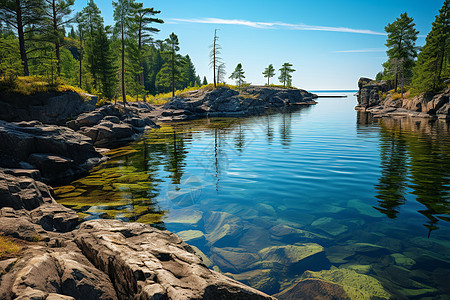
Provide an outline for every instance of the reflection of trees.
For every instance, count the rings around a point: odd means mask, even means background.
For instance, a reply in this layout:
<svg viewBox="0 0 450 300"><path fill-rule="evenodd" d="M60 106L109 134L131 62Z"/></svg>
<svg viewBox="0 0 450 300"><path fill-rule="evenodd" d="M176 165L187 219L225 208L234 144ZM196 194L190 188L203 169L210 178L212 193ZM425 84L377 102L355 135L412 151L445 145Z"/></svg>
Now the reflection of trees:
<svg viewBox="0 0 450 300"><path fill-rule="evenodd" d="M237 129L237 133L234 139L235 141L235 147L238 151L242 152L245 147L245 133L243 129L242 130L242 125L240 121Z"/></svg>
<svg viewBox="0 0 450 300"><path fill-rule="evenodd" d="M186 157L185 147L184 142L184 138L182 133L178 133L173 129L173 135L167 144L167 150L168 148L167 156L167 160L166 171L171 172L172 184L180 184L180 180L183 174L183 171L185 167L185 163L184 160Z"/></svg>
<svg viewBox="0 0 450 300"><path fill-rule="evenodd" d="M274 135L274 131L272 126L271 125L271 116L270 114L266 116L267 125L266 130L267 139L269 146L272 143Z"/></svg>
<svg viewBox="0 0 450 300"><path fill-rule="evenodd" d="M434 123L427 120L401 119L383 119L382 124L380 141L381 145L381 159L382 175L376 188L379 193L377 197L380 201L378 210L384 213L389 217L394 218L398 212L397 208L405 202L405 187L412 189L411 194L415 195L418 202L424 205L425 209L417 211L429 219L425 225L430 232L437 229L439 220L449 221L450 207L450 137L449 123L439 122ZM408 184L406 177L409 172L409 180ZM409 165L406 161L409 153Z"/></svg>
<svg viewBox="0 0 450 300"><path fill-rule="evenodd" d="M378 192L377 198L379 199L379 207L374 207L379 211L385 214L390 218L395 219L399 211L398 208L405 203L405 196L404 198L408 170L407 166L406 143L401 131L399 133L389 132L382 128L381 133L380 141L381 163L381 176L379 179L379 184L375 187Z"/></svg>
<svg viewBox="0 0 450 300"><path fill-rule="evenodd" d="M287 112L282 114L282 121L280 124L280 132L281 144L286 147L290 146L292 138L291 127L292 117L290 112Z"/></svg>

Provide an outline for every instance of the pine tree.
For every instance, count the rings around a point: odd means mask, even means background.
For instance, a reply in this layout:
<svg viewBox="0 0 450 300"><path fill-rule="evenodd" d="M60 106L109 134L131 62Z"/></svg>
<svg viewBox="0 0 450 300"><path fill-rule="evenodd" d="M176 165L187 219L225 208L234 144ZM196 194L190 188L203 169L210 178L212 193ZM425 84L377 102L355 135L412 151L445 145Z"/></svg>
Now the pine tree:
<svg viewBox="0 0 450 300"><path fill-rule="evenodd" d="M388 60L383 66L394 74L394 90L397 91L399 73L392 70L393 66L391 60L394 58L403 59L403 70L408 78L412 75L411 71L414 64L414 60L417 55L417 48L415 44L419 32L415 28L414 20L412 17L408 17L407 13L405 12L392 23L389 24L384 28L388 35L385 45L389 48L387 52Z"/></svg>
<svg viewBox="0 0 450 300"><path fill-rule="evenodd" d="M183 60L184 60L182 69L183 85L184 86L180 86L180 89L188 87L192 87L195 86L196 78L196 74L194 65L189 56L190 55L186 55Z"/></svg>
<svg viewBox="0 0 450 300"><path fill-rule="evenodd" d="M218 44L218 39L217 33L218 29L215 29L213 42L210 46L211 49L210 54L210 66L213 70L213 80L214 86L216 89L217 79L217 71L219 66L222 62L221 58L220 57L222 47Z"/></svg>
<svg viewBox="0 0 450 300"><path fill-rule="evenodd" d="M245 73L242 67L242 65L243 64L239 63L238 64L233 72L229 78L231 79L235 79L239 89L244 82L245 75L244 77L244 75Z"/></svg>
<svg viewBox="0 0 450 300"><path fill-rule="evenodd" d="M45 0L45 5L42 10L44 15L45 21L44 27L47 35L47 39L53 43L55 48L56 62L57 75L60 76L61 70L61 56L60 51L64 37L64 26L73 21L69 16L72 12L71 6L73 5L75 0Z"/></svg>
<svg viewBox="0 0 450 300"><path fill-rule="evenodd" d="M115 61L115 57L112 49L111 42L108 38L108 32L112 31L109 26L105 28L103 25L97 29L96 42L96 61L95 65L98 66L98 74L100 74L101 90L101 94L108 99L112 99L115 95L115 87L117 83L117 79Z"/></svg>
<svg viewBox="0 0 450 300"><path fill-rule="evenodd" d="M165 23L160 19L152 17L161 12L151 8L144 8L142 3L131 3L133 10L132 12L133 16L131 20L135 29L137 33L137 45L139 53L139 56L137 57L140 69L139 76L139 82L143 89L145 88L144 64L144 60L143 56L144 52L143 47L152 43L153 42L152 35L154 33L159 32L159 29L148 26L152 23L158 23L160 24ZM145 100L145 94L144 96L144 102Z"/></svg>
<svg viewBox="0 0 450 300"><path fill-rule="evenodd" d="M208 85L208 82L206 76L204 76L202 83L202 85Z"/></svg>
<svg viewBox="0 0 450 300"><path fill-rule="evenodd" d="M35 25L41 22L42 18L39 12L40 7L43 6L42 0L2 0L0 7L0 20L10 29L16 32L19 42L19 50L23 68L23 72L25 76L29 76L28 53L28 48L26 44L27 36L36 30Z"/></svg>
<svg viewBox="0 0 450 300"><path fill-rule="evenodd" d="M291 68L293 65L289 63L284 63L280 69L280 75L278 78L281 83L283 83L283 85L284 87L293 85L292 84L292 76L290 73L297 71L295 70L292 68Z"/></svg>
<svg viewBox="0 0 450 300"><path fill-rule="evenodd" d="M268 82L267 80L267 85L270 85L270 78L274 76L275 76L275 70L272 64L270 64L265 70L262 74L263 74L265 78L267 78Z"/></svg>
<svg viewBox="0 0 450 300"><path fill-rule="evenodd" d="M418 57L417 63L414 69L414 75L412 85L414 90L418 92L437 92L445 86L444 80L450 77L450 0L445 0L445 1L434 21L430 32L426 38L426 43Z"/></svg>
<svg viewBox="0 0 450 300"><path fill-rule="evenodd" d="M88 63L88 68L92 75L94 88L98 89L99 76L102 76L98 69L101 67L97 65L96 53L97 47L97 43L98 35L100 31L104 30L103 19L101 16L101 12L93 0L89 0L87 6L77 15L76 19L80 26L79 30L83 33L83 37L85 41L85 48L86 56ZM81 39L81 43L83 42Z"/></svg>
<svg viewBox="0 0 450 300"><path fill-rule="evenodd" d="M166 46L165 44L164 56L166 57L166 61L161 70L158 74L157 79L157 85L163 87L170 87L172 92L172 96L175 97L176 83L182 79L180 70L182 66L182 56L176 53L180 50L179 45L178 37L173 33L165 40Z"/></svg>

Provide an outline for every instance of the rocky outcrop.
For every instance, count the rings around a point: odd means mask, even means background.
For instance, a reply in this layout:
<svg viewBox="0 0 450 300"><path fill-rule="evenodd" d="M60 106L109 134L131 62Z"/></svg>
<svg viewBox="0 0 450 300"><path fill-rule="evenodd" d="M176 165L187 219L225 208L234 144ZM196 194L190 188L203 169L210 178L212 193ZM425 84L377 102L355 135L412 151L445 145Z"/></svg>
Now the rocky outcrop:
<svg viewBox="0 0 450 300"><path fill-rule="evenodd" d="M152 106L146 103L133 103L125 109L120 105L108 105L97 109L91 112L80 114L75 120L67 121L67 126L88 137L96 147L112 148L123 145L135 139L137 133L141 133L147 128L157 127L151 118L145 115L149 113L153 110Z"/></svg>
<svg viewBox="0 0 450 300"><path fill-rule="evenodd" d="M442 93L435 95L428 93L421 94L417 96L408 98L408 97L393 99L391 95L388 91L394 88L386 81L376 81L366 78L362 78L358 81L359 91L357 95L358 99L358 106L355 108L358 110L372 113L375 117L400 116L407 116L427 118L431 118L450 119L450 88L445 89Z"/></svg>
<svg viewBox="0 0 450 300"><path fill-rule="evenodd" d="M1 147L0 158L0 167L9 168L39 169L44 181L50 183L64 183L69 181L73 178L82 174L90 169L101 161L102 157L95 149L92 144L90 139L83 135L75 132L69 128L52 125L43 125L36 121L31 122L11 123L0 121L0 143Z"/></svg>
<svg viewBox="0 0 450 300"><path fill-rule="evenodd" d="M185 93L180 97L173 98L162 107L156 109L151 115L162 121L185 120L189 120L210 117L238 117L262 114L270 110L291 109L295 107L317 104L314 100L317 96L303 90L272 87L254 86L245 87L240 91L224 87L211 90L207 88Z"/></svg>
<svg viewBox="0 0 450 300"><path fill-rule="evenodd" d="M63 125L68 119L76 116L83 112L94 110L98 97L86 94L82 95L72 92L50 92L48 93L39 93L31 95L25 95L13 93L0 93L0 105L2 108L0 111L0 120L11 122L30 121L37 120L43 123L50 124Z"/></svg>
<svg viewBox="0 0 450 300"><path fill-rule="evenodd" d="M20 255L0 261L0 299L15 299L143 299L274 299L274 298L209 269L191 247L185 243L175 234L138 223L127 223L116 220L95 220L82 223L79 229L74 230L78 219L76 213L56 203L53 198L51 189L39 181L40 172L18 170L0 169L0 234L26 241L21 244L23 248Z"/></svg>

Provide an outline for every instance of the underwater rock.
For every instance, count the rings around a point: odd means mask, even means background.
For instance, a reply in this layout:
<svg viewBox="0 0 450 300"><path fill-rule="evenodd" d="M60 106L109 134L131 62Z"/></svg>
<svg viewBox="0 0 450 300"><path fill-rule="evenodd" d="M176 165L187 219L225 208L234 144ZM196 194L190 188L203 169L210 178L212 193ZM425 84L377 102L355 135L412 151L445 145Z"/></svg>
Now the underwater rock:
<svg viewBox="0 0 450 300"><path fill-rule="evenodd" d="M338 285L342 287L341 291L345 291L345 298L354 299L370 299L374 298L381 299L389 299L390 295L383 287L378 280L370 276L358 273L352 270L340 268L340 269L333 268L330 270L323 270L319 272L305 271L301 277L300 281L310 279L317 279L326 282L330 282Z"/></svg>
<svg viewBox="0 0 450 300"><path fill-rule="evenodd" d="M323 247L317 244L313 243L307 243L303 244L299 243L298 244L281 246L273 246L262 249L258 253L262 260L275 262L279 263L283 265L288 265L296 263L308 257L315 255L324 251Z"/></svg>
<svg viewBox="0 0 450 300"><path fill-rule="evenodd" d="M395 253L390 255L394 260L395 264L403 267L410 268L415 265L416 262L412 259L400 253Z"/></svg>
<svg viewBox="0 0 450 300"><path fill-rule="evenodd" d="M327 217L323 217L323 218L318 219L311 224L311 226L313 226L333 236L337 236L341 234L346 232L349 228L345 225L340 224L331 218Z"/></svg>
<svg viewBox="0 0 450 300"><path fill-rule="evenodd" d="M171 210L168 216L164 221L165 223L176 224L190 225L193 226L197 225L202 218L203 214L203 212L197 210L189 209L176 209L172 210Z"/></svg>
<svg viewBox="0 0 450 300"><path fill-rule="evenodd" d="M233 241L237 241L242 234L243 225L241 219L230 214L225 212L218 212L214 211L206 214L203 219L206 236L209 245L213 245L220 246L221 244L226 245Z"/></svg>
<svg viewBox="0 0 450 300"><path fill-rule="evenodd" d="M311 300L315 299L326 300L347 299L351 299L342 286L338 284L323 280L314 278L305 279L286 289L281 292L274 295L277 299L282 300L289 300L306 299Z"/></svg>
<svg viewBox="0 0 450 300"><path fill-rule="evenodd" d="M270 269L258 269L249 271L245 272L242 272L238 274L226 273L225 275L229 276L238 281L251 286L266 293L271 294L278 292L280 288L279 279L277 276L277 273Z"/></svg>
<svg viewBox="0 0 450 300"><path fill-rule="evenodd" d="M184 230L186 231L181 231L176 233L183 241L188 242L195 242L196 244L203 243L205 240L205 236L203 232L198 230Z"/></svg>
<svg viewBox="0 0 450 300"><path fill-rule="evenodd" d="M352 199L347 202L347 207L356 209L360 214L365 215L372 217L381 217L384 215L378 211L372 206L368 204L356 199Z"/></svg>
<svg viewBox="0 0 450 300"><path fill-rule="evenodd" d="M240 248L233 248L229 247L225 248L221 248L211 247L211 254L212 252L211 258L214 262L222 271L227 272L239 273L248 270L249 266L259 261L259 256L253 253L249 253L247 250Z"/></svg>
<svg viewBox="0 0 450 300"><path fill-rule="evenodd" d="M260 215L266 215L272 217L276 217L277 215L277 214L274 208L270 205L263 203L258 203L255 208L257 209Z"/></svg>

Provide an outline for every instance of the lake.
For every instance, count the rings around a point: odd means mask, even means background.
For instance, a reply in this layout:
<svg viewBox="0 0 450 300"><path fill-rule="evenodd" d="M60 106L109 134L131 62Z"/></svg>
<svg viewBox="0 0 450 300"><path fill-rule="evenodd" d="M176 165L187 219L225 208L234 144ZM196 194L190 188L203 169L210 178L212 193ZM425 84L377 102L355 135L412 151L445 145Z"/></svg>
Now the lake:
<svg viewBox="0 0 450 300"><path fill-rule="evenodd" d="M399 119L372 120L370 116L355 111L356 99L352 93L345 93L349 98L319 98L317 105L294 111L276 111L268 115L245 118L200 120L164 125L159 129L151 131L131 145L108 152L110 160L97 167L86 177L55 189L58 202L76 210L83 219L114 218L145 223L177 233L202 256L207 266L270 294L278 293L305 278L318 278L342 284L363 291L363 296L392 297L403 299L448 299L450 292L450 147L450 124L445 122L403 118Z"/></svg>

